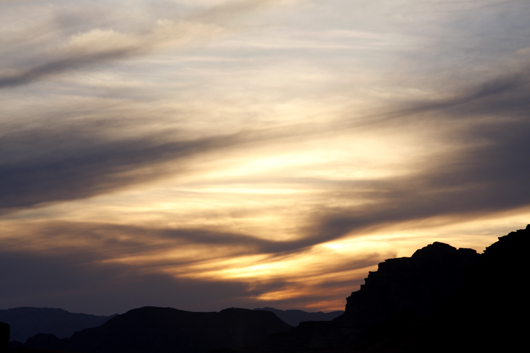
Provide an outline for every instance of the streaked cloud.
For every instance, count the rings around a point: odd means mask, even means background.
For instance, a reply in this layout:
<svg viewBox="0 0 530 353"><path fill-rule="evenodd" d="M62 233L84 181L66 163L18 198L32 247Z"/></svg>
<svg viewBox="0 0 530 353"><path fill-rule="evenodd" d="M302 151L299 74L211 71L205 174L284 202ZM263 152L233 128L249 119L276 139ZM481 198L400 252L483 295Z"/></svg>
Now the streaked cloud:
<svg viewBox="0 0 530 353"><path fill-rule="evenodd" d="M28 84L58 74L136 56L147 54L152 51L168 45L180 46L204 41L224 31L222 24L228 21L233 21L235 17L242 16L268 5L288 1L274 0L260 0L248 1L242 0L222 3L184 18L173 20L169 19L159 20L150 28L139 33L124 33L119 31L97 29L74 34L63 44L56 48L56 52L46 61L28 69L15 70L15 72L0 77L0 89Z"/></svg>

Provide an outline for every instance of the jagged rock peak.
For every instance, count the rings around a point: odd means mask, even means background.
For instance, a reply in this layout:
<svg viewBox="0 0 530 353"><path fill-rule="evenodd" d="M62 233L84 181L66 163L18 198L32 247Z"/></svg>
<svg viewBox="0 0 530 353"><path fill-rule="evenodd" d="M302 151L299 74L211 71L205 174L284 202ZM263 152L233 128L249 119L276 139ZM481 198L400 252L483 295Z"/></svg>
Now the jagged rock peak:
<svg viewBox="0 0 530 353"><path fill-rule="evenodd" d="M425 257L442 256L474 256L474 254L477 254L476 250L468 248L460 248L458 249L448 244L440 242L435 242L415 251L411 258Z"/></svg>
<svg viewBox="0 0 530 353"><path fill-rule="evenodd" d="M517 260L521 261L521 260L526 258L526 254L530 248L530 223L526 228L511 232L507 235L499 237L498 241L487 247L484 252L485 257L490 259L497 257L501 257L510 262Z"/></svg>
<svg viewBox="0 0 530 353"><path fill-rule="evenodd" d="M426 251L447 251L447 252L456 250L456 248L448 244L441 242L436 241L418 250L414 253Z"/></svg>

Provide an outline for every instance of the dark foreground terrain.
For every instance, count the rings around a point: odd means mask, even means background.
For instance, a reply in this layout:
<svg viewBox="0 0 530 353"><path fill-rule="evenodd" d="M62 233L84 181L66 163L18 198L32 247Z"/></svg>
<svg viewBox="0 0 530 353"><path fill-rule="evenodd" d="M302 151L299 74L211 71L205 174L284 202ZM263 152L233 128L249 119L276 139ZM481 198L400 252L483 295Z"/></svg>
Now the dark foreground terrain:
<svg viewBox="0 0 530 353"><path fill-rule="evenodd" d="M369 274L363 286L348 298L345 313L331 321L302 322L298 327L293 328L282 321L270 311L239 309L234 308L212 313L196 313L167 308L140 308L112 318L99 327L78 331L69 338L61 339L51 334L39 334L28 339L23 347L12 348L11 352L33 352L54 351L88 353L194 353L327 352L415 353L424 352L508 352L525 351L528 328L529 303L526 283L530 267L528 259L530 240L530 225L524 230L519 230L502 237L480 254L471 249L458 249L443 243L431 244L417 251L409 258L389 259L379 264L378 270ZM9 325L0 325L0 352L8 351Z"/></svg>
<svg viewBox="0 0 530 353"><path fill-rule="evenodd" d="M22 307L16 308L4 310L0 310L0 321L11 324L11 341L25 342L28 338L40 333L46 333L53 334L59 338L64 338L69 337L75 332L88 328L100 326L114 316L101 316L73 313L61 309L47 308L43 308Z"/></svg>

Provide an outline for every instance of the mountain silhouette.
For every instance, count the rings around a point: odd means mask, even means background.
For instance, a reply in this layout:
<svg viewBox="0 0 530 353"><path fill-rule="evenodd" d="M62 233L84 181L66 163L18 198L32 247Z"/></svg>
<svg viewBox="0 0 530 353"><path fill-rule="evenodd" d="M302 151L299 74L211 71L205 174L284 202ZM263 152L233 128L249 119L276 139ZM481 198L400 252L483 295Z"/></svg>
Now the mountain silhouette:
<svg viewBox="0 0 530 353"><path fill-rule="evenodd" d="M281 310L268 307L263 308L258 308L253 310L271 311L283 321L290 325L295 327L299 325L300 322L313 321L330 321L343 314L345 311L336 311L325 313L320 311L318 312L308 312L300 310Z"/></svg>
<svg viewBox="0 0 530 353"><path fill-rule="evenodd" d="M271 312L232 308L223 310L219 312L192 312L179 310L171 308L143 307L112 318L104 324L96 328L87 329L74 333L71 338L60 340L49 335L38 335L29 339L26 343L28 347L87 353L138 353L142 352L159 353L199 353L215 350L230 349L245 346L264 340L269 334L288 331L292 327L283 322Z"/></svg>
<svg viewBox="0 0 530 353"><path fill-rule="evenodd" d="M40 333L45 333L52 334L60 338L70 337L75 332L86 328L97 327L109 320L112 316L100 316L84 314L71 313L63 309L47 308L22 307L4 310L0 310L0 321L10 324L11 330L11 340L15 341L24 342L30 337Z"/></svg>

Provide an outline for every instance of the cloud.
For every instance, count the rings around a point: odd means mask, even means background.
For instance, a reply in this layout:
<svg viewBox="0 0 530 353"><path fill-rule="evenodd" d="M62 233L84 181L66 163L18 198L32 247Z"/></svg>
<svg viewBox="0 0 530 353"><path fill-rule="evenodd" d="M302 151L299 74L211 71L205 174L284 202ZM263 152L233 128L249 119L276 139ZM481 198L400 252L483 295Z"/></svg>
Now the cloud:
<svg viewBox="0 0 530 353"><path fill-rule="evenodd" d="M34 206L44 202L62 201L88 197L110 192L135 184L151 181L167 174L165 163L181 161L182 165L171 165L172 170L185 170L184 159L217 150L235 144L239 136L232 135L168 141L167 134L161 134L119 139L109 139L91 131L91 123L81 124L71 127L58 126L42 130L24 131L3 137L4 152L7 162L0 164L0 209L5 210ZM11 154L18 156L16 160L9 158Z"/></svg>
<svg viewBox="0 0 530 353"><path fill-rule="evenodd" d="M198 265L221 269L220 260L236 259L240 256L265 250L245 240L245 236L205 230L152 228L96 223L56 222L44 222L39 224L23 224L17 229L13 229L14 237L1 239L4 245L0 254L0 280L7 285L0 295L4 307L29 306L46 306L59 307L74 311L107 314L124 311L144 305L169 306L187 310L208 311L233 306L254 308L273 303L277 306L287 308L295 303L297 307L307 302L322 302L319 308L338 307L361 278L351 277L351 271L373 266L382 259L382 254L369 254L344 262L306 264L304 271L312 271L311 279L305 278L299 271L298 276L278 274L272 277L264 276L250 278L204 277ZM198 246L198 250L186 261L164 256L165 252L172 251L184 256ZM145 261L139 262L118 260L133 256L144 256ZM183 276L170 275L170 268L177 268ZM331 291L338 293L338 298L330 300L329 295ZM208 252L200 249L201 245L210 245ZM327 279L328 273L344 273ZM246 246L246 251L242 253L241 248Z"/></svg>
<svg viewBox="0 0 530 353"><path fill-rule="evenodd" d="M316 207L308 217L314 221L301 231L298 239L279 243L263 241L253 237L232 237L226 232L224 242L247 243L269 253L297 251L344 236L349 233L411 220L451 215L459 215L498 211L525 206L529 202L523 181L528 175L528 169L522 161L528 149L524 142L530 131L526 117L530 109L528 97L528 75L524 70L517 74L510 74L484 83L445 100L412 103L393 112L361 117L361 124L349 120L313 126L295 125L199 138L185 138L182 132L174 131L111 139L102 135L97 122L50 126L43 130L16 133L4 136L3 142L10 154L24 148L13 161L0 165L0 207L4 213L51 202L80 199L105 194L187 171L198 157L223 151L248 151L250 147L306 140L338 131L354 132L360 128L374 131L399 125L411 128L432 121L441 126L452 125L443 142L449 145L460 145L458 149L430 159L411 174L384 179L373 179L332 182L342 189L341 200L362 199L370 201L354 207ZM127 130L134 122L114 122L113 131ZM214 240L206 234L196 233L197 240L204 238L206 243Z"/></svg>
<svg viewBox="0 0 530 353"><path fill-rule="evenodd" d="M3 251L0 255L0 280L6 284L0 295L3 307L33 306L40 307L58 307L73 311L104 314L121 313L134 308L147 305L166 306L199 311L211 311L244 303L244 297L249 295L252 291L247 284L227 281L203 281L187 279L177 279L161 273L142 273L131 267L121 264L101 264L85 261L91 256L78 251L50 256L38 253L12 252Z"/></svg>
<svg viewBox="0 0 530 353"><path fill-rule="evenodd" d="M415 103L408 108L376 118L369 125L396 125L396 120L411 127L429 121L444 127L449 122L453 127L445 142L452 145L457 144L462 147L448 154L432 157L410 175L378 180L353 181L343 191L343 198L367 197L371 202L356 207L327 207L315 215L315 228L305 240L309 244L332 240L351 234L357 234L406 222L448 217L457 220L530 206L530 185L524 181L530 179L530 168L525 160L530 151L530 145L526 142L530 137L530 98L528 94L530 86L528 71L524 70L517 74L510 74L487 82L458 96L433 103Z"/></svg>
<svg viewBox="0 0 530 353"><path fill-rule="evenodd" d="M232 152L247 151L253 147L299 138L308 131L301 126L297 131L281 128L246 130L224 134L205 134L201 137L189 131L173 127L168 123L166 128L153 127L150 122L134 116L121 120L111 115L107 120L103 106L96 117L86 118L82 107L71 107L50 119L45 118L47 113L26 127L25 122L15 124L0 134L2 146L0 153L0 214L15 212L28 208L64 201L82 199L111 193L172 176L190 173L199 158ZM139 114L124 108L124 103L118 103L119 109L123 108L123 114ZM157 120L163 127L165 121ZM96 104L93 109L101 109Z"/></svg>
<svg viewBox="0 0 530 353"><path fill-rule="evenodd" d="M4 89L24 85L66 72L94 67L106 63L146 54L167 43L177 41L186 35L192 37L201 37L200 32L196 32L190 35L190 27L200 27L193 24L186 26L181 24L177 25L167 21L160 22L153 32L143 35L129 35L110 30L95 30L74 36L69 42L60 49L63 55L28 69L18 70L14 73L8 74L0 78L0 89Z"/></svg>
<svg viewBox="0 0 530 353"><path fill-rule="evenodd" d="M240 1L229 1L194 14L185 19L169 20L158 20L155 25L141 33L125 33L113 30L94 29L86 32L73 35L67 42L53 51L59 52L48 60L27 69L12 70L8 73L0 76L0 90L25 85L63 73L92 67L118 60L122 60L147 54L153 51L169 45L180 46L203 42L224 31L227 20L232 21L236 18L244 16L265 6L287 2L278 0L268 0L250 1L242 0Z"/></svg>
<svg viewBox="0 0 530 353"><path fill-rule="evenodd" d="M204 227L199 228L155 227L106 223L94 221L89 222L42 221L35 223L4 223L6 228L2 241L6 251L33 251L51 256L83 249L92 257L90 261L109 262L126 262L130 259L145 259L138 262L153 267L183 266L207 263L214 263L218 260L228 259L240 256L267 255L262 261L276 261L307 251L303 242L266 239L260 238L247 234L215 230ZM329 273L327 269L337 266L343 266L349 270L367 267L374 264L375 258L380 258L380 254L364 254L361 258L351 259L340 264L332 263L318 264L321 273ZM160 254L174 251L174 256L167 257Z"/></svg>

